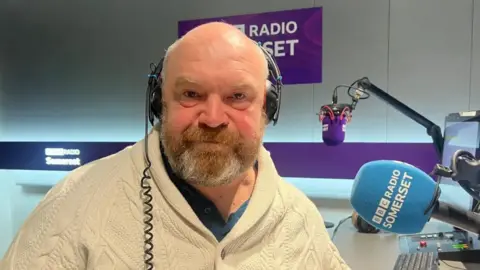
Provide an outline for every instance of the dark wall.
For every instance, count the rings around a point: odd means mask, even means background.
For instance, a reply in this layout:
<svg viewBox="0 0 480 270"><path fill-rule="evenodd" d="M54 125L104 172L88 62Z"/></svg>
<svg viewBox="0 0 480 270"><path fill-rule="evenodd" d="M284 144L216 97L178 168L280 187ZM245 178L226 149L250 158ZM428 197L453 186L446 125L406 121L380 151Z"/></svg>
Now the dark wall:
<svg viewBox="0 0 480 270"><path fill-rule="evenodd" d="M6 13L3 20L8 22L8 28L2 22L2 82L1 87L4 137L10 140L32 138L35 132L40 136L36 140L54 140L85 139L85 133L96 133L100 139L109 135L127 133L131 136L141 135L143 123L143 107L149 63L158 61L166 47L176 39L176 25L166 25L162 16L167 12L162 10L160 2L144 1L142 5L136 1L67 1L28 1L15 3L10 4L2 4L2 13Z"/></svg>
<svg viewBox="0 0 480 270"><path fill-rule="evenodd" d="M251 1L243 2L214 0L208 1L118 1L60 1L42 0L36 1L0 0L1 23L0 28L0 72L0 98L1 140L85 140L108 141L137 140L143 135L144 101L149 64L159 60L168 46L177 39L177 21L184 19L229 15L314 6L312 1L295 2L291 1Z"/></svg>

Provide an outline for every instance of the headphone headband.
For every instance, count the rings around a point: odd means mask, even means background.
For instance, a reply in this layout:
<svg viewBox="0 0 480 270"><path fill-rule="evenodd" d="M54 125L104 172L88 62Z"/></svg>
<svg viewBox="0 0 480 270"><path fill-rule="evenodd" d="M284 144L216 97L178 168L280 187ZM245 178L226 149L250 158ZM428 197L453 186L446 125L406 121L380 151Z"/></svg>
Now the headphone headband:
<svg viewBox="0 0 480 270"><path fill-rule="evenodd" d="M259 43L258 44L266 59L268 68L268 76L267 80L271 81L270 87L267 88L265 108L268 120L268 122L273 122L274 126L278 121L280 111L281 99L281 92L283 85L281 72L273 56ZM161 102L162 100L162 80L161 75L163 68L164 58L163 56L156 66L153 62L150 66L151 72L148 77L147 101L148 119L153 126L155 118L160 119L162 106Z"/></svg>

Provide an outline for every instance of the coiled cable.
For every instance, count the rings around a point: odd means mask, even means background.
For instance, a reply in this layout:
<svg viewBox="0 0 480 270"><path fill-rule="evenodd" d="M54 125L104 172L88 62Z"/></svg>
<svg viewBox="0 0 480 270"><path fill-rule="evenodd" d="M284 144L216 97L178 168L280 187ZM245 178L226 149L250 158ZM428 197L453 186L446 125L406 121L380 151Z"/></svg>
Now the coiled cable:
<svg viewBox="0 0 480 270"><path fill-rule="evenodd" d="M150 110L150 92L147 88L147 94L145 110L145 131L144 144L145 148L144 151L146 166L143 172L143 175L141 181L141 185L143 198L144 230L144 263L147 270L154 270L153 261L154 256L152 252L154 247L153 242L153 232L152 234L153 226L152 222L153 220L153 216L152 212L153 208L152 202L153 198L151 194L152 189L148 180L152 179L149 173L151 166L151 162L149 158L148 149L148 141L149 117L148 117Z"/></svg>

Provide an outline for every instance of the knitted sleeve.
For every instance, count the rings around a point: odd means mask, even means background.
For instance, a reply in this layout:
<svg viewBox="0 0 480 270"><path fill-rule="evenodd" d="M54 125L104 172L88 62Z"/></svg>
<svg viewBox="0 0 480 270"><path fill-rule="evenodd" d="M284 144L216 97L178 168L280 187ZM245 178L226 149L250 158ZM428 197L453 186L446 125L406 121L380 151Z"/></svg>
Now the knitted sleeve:
<svg viewBox="0 0 480 270"><path fill-rule="evenodd" d="M79 218L81 209L86 202L82 202L82 192L74 192L78 186L72 176L68 177L59 184L49 191L45 197L33 211L19 230L0 264L0 270L63 269L86 269L85 258L81 253L81 249L78 243L79 234L82 222Z"/></svg>
<svg viewBox="0 0 480 270"><path fill-rule="evenodd" d="M327 230L324 224L324 220L317 206L305 195L293 186L290 186L289 193L292 198L295 198L292 203L301 215L309 232L310 240L314 247L316 258L317 256L320 265L315 269L336 270L351 270L351 269L344 260L334 243L333 243Z"/></svg>
<svg viewBox="0 0 480 270"><path fill-rule="evenodd" d="M315 205L311 201L308 205L309 210L308 213L309 218L314 221L317 226L315 234L315 240L313 240L319 244L325 246L322 250L320 255L322 268L320 269L339 270L351 270L351 269L344 260L341 255L334 243L332 242L328 233L325 227L323 218Z"/></svg>
<svg viewBox="0 0 480 270"><path fill-rule="evenodd" d="M296 222L305 230L299 230L298 235L304 234L306 236L297 238L304 240L298 242L297 245L303 242L302 253L304 257L299 260L297 269L307 268L312 264L314 269L337 270L351 270L332 241L328 232L324 224L323 218L317 206L302 192L291 184L284 181L281 186L280 191L286 206L289 211L296 214L295 220L289 222L292 224Z"/></svg>
<svg viewBox="0 0 480 270"><path fill-rule="evenodd" d="M350 270L350 268L343 259L340 255L339 252L334 244L330 241L329 240L327 252L324 253L322 263L323 261L323 269L340 270Z"/></svg>

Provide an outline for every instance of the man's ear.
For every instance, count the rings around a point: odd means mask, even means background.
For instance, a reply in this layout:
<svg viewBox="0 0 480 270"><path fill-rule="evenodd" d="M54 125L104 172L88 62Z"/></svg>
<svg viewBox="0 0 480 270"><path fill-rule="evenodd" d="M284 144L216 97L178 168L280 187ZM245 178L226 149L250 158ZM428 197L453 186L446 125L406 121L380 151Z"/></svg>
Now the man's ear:
<svg viewBox="0 0 480 270"><path fill-rule="evenodd" d="M266 80L265 85L264 103L263 104L264 109L266 108L267 94L270 89L270 88L272 85L272 83L268 80Z"/></svg>
<svg viewBox="0 0 480 270"><path fill-rule="evenodd" d="M268 80L266 80L266 84L265 82L266 86L266 89L265 87L266 92L269 91L269 90L272 85L272 83Z"/></svg>

